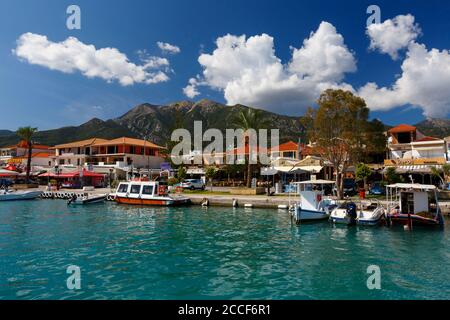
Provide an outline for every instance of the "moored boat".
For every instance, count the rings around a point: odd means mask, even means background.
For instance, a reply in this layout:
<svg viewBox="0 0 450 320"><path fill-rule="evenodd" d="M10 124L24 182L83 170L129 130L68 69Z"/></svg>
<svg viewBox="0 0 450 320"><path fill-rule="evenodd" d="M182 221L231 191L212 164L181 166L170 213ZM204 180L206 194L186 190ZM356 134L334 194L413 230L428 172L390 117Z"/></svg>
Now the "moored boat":
<svg viewBox="0 0 450 320"><path fill-rule="evenodd" d="M388 223L392 225L401 225L411 229L416 226L433 227L444 227L444 218L440 209L439 205L437 188L433 185L398 183L387 186L387 199L388 203L387 216Z"/></svg>
<svg viewBox="0 0 450 320"><path fill-rule="evenodd" d="M159 181L131 181L129 182L121 182L116 190L115 201L120 204L144 205L157 206L172 206L190 204L190 199L182 196L168 196L168 189L166 184Z"/></svg>
<svg viewBox="0 0 450 320"><path fill-rule="evenodd" d="M335 200L325 196L325 186L334 184L334 181L322 180L309 180L293 183L298 186L299 203L295 203L292 217L297 224L304 222L310 222L324 220L328 219L330 212L335 206Z"/></svg>
<svg viewBox="0 0 450 320"><path fill-rule="evenodd" d="M74 196L70 199L69 199L67 204L70 205L83 205L99 203L103 203L106 199L107 195L105 194L90 195L84 194L86 195L77 196L75 193Z"/></svg>
<svg viewBox="0 0 450 320"><path fill-rule="evenodd" d="M20 191L16 191L0 190L0 201L9 201L28 200L32 200L37 198L43 193L40 191L25 191L27 190Z"/></svg>

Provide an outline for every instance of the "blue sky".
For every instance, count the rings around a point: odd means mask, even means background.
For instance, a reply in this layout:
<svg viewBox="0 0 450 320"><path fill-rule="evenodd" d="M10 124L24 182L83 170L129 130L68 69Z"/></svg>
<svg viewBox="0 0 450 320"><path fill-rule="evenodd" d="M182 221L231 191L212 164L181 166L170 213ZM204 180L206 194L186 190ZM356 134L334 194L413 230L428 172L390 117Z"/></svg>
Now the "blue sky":
<svg viewBox="0 0 450 320"><path fill-rule="evenodd" d="M334 27L353 56L356 71L346 73L338 82L347 84L358 90L369 82L392 89L392 96L397 96L392 86L402 74L402 65L406 56L406 49L400 50L397 60L378 50L369 50L370 40L366 34L367 6L375 3L381 8L381 21L410 13L422 30L415 41L430 50L434 48L441 52L450 48L450 5L440 1L275 1L265 0L115 1L1 1L0 9L0 129L16 130L18 126L29 125L37 126L41 130L69 125L78 125L93 117L107 119L119 116L137 104L145 102L160 104L189 99L183 92L190 78L198 76L196 88L200 94L191 100L206 98L226 102L268 101L266 109L294 115L301 114L304 107L289 106L277 109L278 100L267 93L256 100L240 94L239 90L247 89L242 83L232 90L230 79L221 87L214 84L216 78L209 78L202 72L213 66L199 63L200 54L212 55L218 38L227 35L252 37L267 34L272 38L276 57L283 66L290 62L294 48L301 48L304 41L325 20ZM96 49L111 47L126 55L131 64L142 65L138 51L146 50L146 56L164 58L170 63L161 69L170 80L149 84L137 81L125 86L116 80L108 81L101 77L88 77L76 70L70 73L53 70L41 64L33 64L30 59L37 52L28 52L28 58L20 57L11 50L17 49L19 37L27 32L48 37L48 41L57 43L74 36L80 42L94 45ZM383 109L375 108L370 115L390 124L405 123L416 123L424 118L424 110L435 116L433 102L423 97L403 97L397 104L389 100ZM66 8L71 4L77 4L81 9L81 30L67 30L66 25ZM169 43L180 48L181 52L176 54L163 53L157 46L158 41ZM439 97L437 109L449 110L450 96ZM426 88L424 96L434 96L433 88ZM439 116L449 117L448 111L439 111ZM413 107L409 101L426 105ZM402 89L402 95L407 95L408 89ZM376 99L384 98L376 92ZM438 60L445 64L447 59ZM293 94L294 103L298 96ZM242 79L232 78L240 83Z"/></svg>

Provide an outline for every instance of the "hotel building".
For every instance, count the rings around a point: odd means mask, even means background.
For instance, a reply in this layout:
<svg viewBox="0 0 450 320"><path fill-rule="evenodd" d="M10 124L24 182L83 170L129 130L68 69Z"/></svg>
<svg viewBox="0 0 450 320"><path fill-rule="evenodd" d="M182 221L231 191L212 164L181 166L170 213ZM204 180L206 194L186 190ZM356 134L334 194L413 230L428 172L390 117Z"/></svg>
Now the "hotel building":
<svg viewBox="0 0 450 320"><path fill-rule="evenodd" d="M398 173L421 174L423 179L424 175L430 174L432 166L439 167L444 164L449 160L448 143L443 139L436 138L427 136L420 132L416 127L410 125L402 124L388 130L387 135L387 155L384 163L385 167L394 167ZM429 182L427 181L416 181L419 182Z"/></svg>
<svg viewBox="0 0 450 320"><path fill-rule="evenodd" d="M125 137L110 140L95 138L58 145L54 146L55 154L53 161L54 165L63 166L93 166L117 168L130 168L128 167L138 168L159 169L161 164L165 160L160 151L164 148L149 141Z"/></svg>

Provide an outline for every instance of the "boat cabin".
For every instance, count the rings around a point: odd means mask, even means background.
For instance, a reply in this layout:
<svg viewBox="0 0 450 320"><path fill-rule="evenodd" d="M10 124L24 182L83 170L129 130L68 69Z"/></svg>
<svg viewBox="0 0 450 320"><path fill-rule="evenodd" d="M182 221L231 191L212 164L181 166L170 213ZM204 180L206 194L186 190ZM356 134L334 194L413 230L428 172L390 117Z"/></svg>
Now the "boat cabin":
<svg viewBox="0 0 450 320"><path fill-rule="evenodd" d="M300 197L300 201L302 209L309 210L316 210L320 207L324 206L326 201L327 204L331 204L331 199L325 199L325 192L328 187L332 187L335 183L334 181L326 180L308 180L306 181L296 182L293 184L297 186L298 193Z"/></svg>
<svg viewBox="0 0 450 320"><path fill-rule="evenodd" d="M437 196L437 188L433 185L409 184L401 183L387 186L387 199L391 209L396 209L397 212L401 214L417 214L436 213L438 203ZM430 194L434 192L434 196Z"/></svg>
<svg viewBox="0 0 450 320"><path fill-rule="evenodd" d="M141 199L142 198L151 198L159 196L165 196L168 192L167 185L158 181L132 181L128 182L121 182L118 187L116 193L117 196L122 197Z"/></svg>

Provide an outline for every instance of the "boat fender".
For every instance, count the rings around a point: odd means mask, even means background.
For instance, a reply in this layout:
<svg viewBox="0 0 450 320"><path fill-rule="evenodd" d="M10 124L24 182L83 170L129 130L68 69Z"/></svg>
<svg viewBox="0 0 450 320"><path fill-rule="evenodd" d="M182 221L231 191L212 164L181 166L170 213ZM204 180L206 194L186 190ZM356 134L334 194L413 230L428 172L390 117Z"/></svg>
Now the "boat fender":
<svg viewBox="0 0 450 320"><path fill-rule="evenodd" d="M238 207L238 203L237 199L233 199L232 206L234 207Z"/></svg>
<svg viewBox="0 0 450 320"><path fill-rule="evenodd" d="M209 206L209 200L206 198L204 198L201 203L201 206L205 207Z"/></svg>

